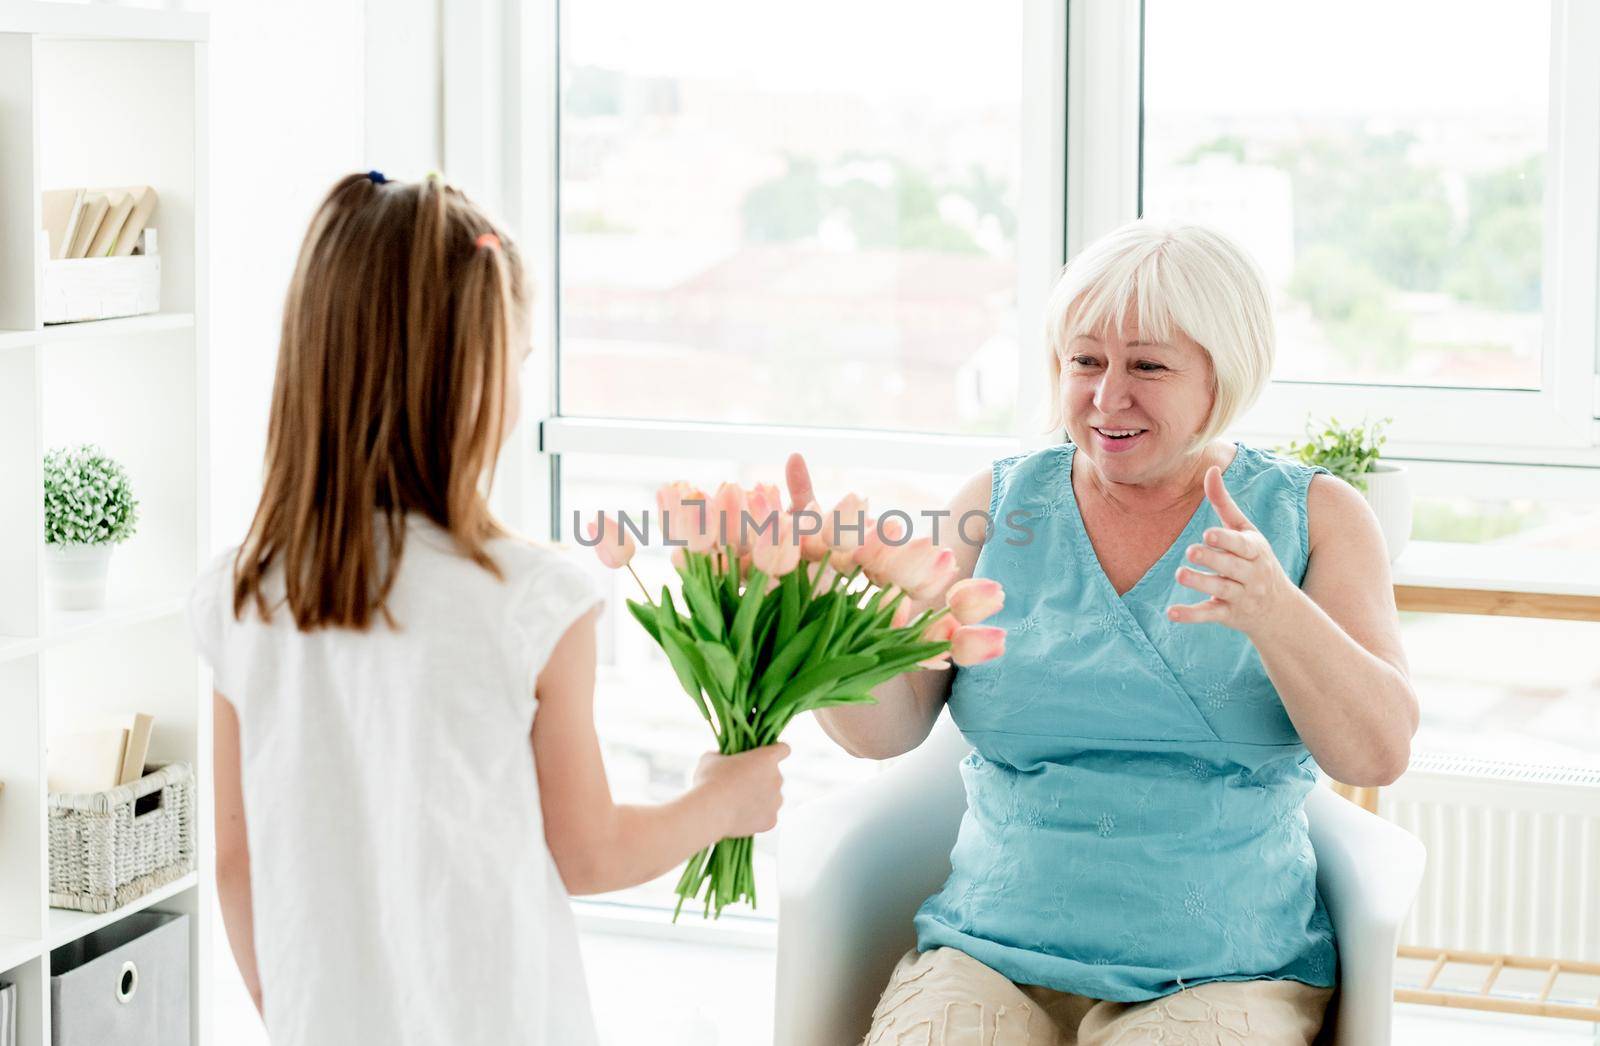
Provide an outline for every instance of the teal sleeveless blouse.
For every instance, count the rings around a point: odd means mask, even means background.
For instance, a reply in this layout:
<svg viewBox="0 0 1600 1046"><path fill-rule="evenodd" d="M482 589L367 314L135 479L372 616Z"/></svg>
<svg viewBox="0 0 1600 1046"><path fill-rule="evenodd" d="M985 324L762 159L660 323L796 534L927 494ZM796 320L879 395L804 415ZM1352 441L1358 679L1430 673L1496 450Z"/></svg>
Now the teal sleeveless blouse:
<svg viewBox="0 0 1600 1046"><path fill-rule="evenodd" d="M974 573L1003 583L1007 605L991 622L1008 630L1008 650L996 662L957 670L948 707L973 750L961 766L968 800L946 884L915 916L919 950L956 947L1013 980L1103 1000L1138 1002L1215 980L1290 979L1321 988L1334 985L1336 952L1331 925L1316 887L1316 864L1302 805L1318 773L1248 637L1223 625L1170 623L1165 608L1208 598L1174 580L1187 548L1220 522L1204 500L1179 538L1131 590L1119 598L1093 551L1071 486L1072 444L995 462L990 510L993 524ZM1237 504L1269 541L1289 578L1301 585L1308 560L1306 495L1314 470L1240 444L1223 478Z"/></svg>

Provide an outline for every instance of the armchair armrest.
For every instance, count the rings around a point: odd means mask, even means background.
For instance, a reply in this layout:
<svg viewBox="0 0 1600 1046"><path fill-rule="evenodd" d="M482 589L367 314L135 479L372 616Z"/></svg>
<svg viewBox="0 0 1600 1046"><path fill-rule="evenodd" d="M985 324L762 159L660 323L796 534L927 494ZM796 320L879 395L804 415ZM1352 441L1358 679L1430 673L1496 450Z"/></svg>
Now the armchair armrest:
<svg viewBox="0 0 1600 1046"><path fill-rule="evenodd" d="M943 717L921 747L876 777L801 808L788 818L781 832L779 876L780 908L775 1009L777 1046L834 1046L857 1042L866 1031L872 1011L897 959L914 944L913 915L922 902L941 887L950 871L949 858L965 808L965 794L958 767L970 748L947 717Z"/></svg>
<svg viewBox="0 0 1600 1046"><path fill-rule="evenodd" d="M1329 913L1338 944L1340 968L1333 1023L1335 1046L1387 1046L1393 1002L1395 953L1401 926L1416 898L1425 862L1425 847L1408 832L1364 810L1321 785L1309 794L1305 807L1318 866L1318 888Z"/></svg>

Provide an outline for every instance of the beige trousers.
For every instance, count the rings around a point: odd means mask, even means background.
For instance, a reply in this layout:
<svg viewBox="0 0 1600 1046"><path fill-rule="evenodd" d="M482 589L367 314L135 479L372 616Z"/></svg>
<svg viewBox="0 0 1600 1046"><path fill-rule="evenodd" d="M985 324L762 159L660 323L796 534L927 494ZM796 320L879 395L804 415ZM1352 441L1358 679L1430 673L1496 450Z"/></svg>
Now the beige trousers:
<svg viewBox="0 0 1600 1046"><path fill-rule="evenodd" d="M1212 982L1138 1004L1101 1001L1036 986L1020 986L957 949L945 947L925 953L909 952L900 960L875 1011L863 1046L1130 1046L1137 1044L1228 1046L1263 1043L1272 1046L1306 1046L1314 1041L1333 991L1288 980Z"/></svg>

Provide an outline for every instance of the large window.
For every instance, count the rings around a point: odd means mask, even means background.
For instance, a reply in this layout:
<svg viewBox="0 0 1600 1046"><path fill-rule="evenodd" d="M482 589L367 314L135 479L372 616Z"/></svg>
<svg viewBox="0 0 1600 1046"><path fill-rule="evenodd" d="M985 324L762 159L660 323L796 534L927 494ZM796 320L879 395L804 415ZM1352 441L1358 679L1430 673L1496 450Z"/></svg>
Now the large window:
<svg viewBox="0 0 1600 1046"><path fill-rule="evenodd" d="M571 415L1009 434L1016 405L1021 15L1019 6L825 0L798 8L724 0L663 4L639 0L569 0L561 5L561 410Z"/></svg>
<svg viewBox="0 0 1600 1046"><path fill-rule="evenodd" d="M1070 251L1139 214L1203 221L1231 232L1262 262L1276 297L1280 353L1276 380L1236 434L1269 447L1298 435L1307 416L1393 418L1388 454L1409 461L1418 483L1416 540L1593 549L1600 546L1596 508L1596 328L1600 295L1600 6L1566 0L1351 0L1340 5L1260 0L1098 0L1087 4L822 1L800 8L717 0L528 0L542 50L525 78L537 85L519 122L560 149L552 183L517 197L541 269L541 343L556 346L531 502L559 539L572 538L575 513L651 507L654 488L671 479L780 482L785 454L806 451L824 502L855 490L880 510L940 507L975 467L1043 440L1035 431L1045 289ZM1408 615L1403 622L1424 714L1420 748L1592 766L1600 744L1590 625ZM602 621L597 717L617 792L638 801L675 793L711 737L652 644L620 610L632 578L606 573L611 608ZM807 719L793 726L788 798L795 803L877 770L845 756ZM635 563L654 586L669 578L666 557L648 548ZM774 912L771 853L757 851L764 916ZM671 904L671 878L629 893L629 902ZM1511 648L1538 646L1539 672L1506 671Z"/></svg>

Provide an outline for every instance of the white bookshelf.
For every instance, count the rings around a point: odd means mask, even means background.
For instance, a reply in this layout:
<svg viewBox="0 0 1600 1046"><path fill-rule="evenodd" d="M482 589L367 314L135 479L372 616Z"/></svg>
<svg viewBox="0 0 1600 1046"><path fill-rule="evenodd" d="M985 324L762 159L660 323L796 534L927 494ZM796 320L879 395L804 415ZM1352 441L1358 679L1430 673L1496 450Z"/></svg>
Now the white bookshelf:
<svg viewBox="0 0 1600 1046"><path fill-rule="evenodd" d="M192 649L184 612L187 592L208 548L207 100L208 20L204 15L106 5L0 0L0 784L0 979L19 985L19 1046L46 1046L50 1040L50 951L146 908L190 915L191 1027L194 1046L210 1042L211 839L209 682ZM156 715L152 759L190 761L199 774L199 870L115 912L95 916L48 907L45 739L55 730L109 713L135 710ZM156 216L162 255L162 311L153 315L42 328L36 238L44 189L150 183L161 197ZM126 466L142 508L138 535L113 553L108 606L94 612L62 612L48 605L42 561L42 456L48 448L96 441Z"/></svg>

